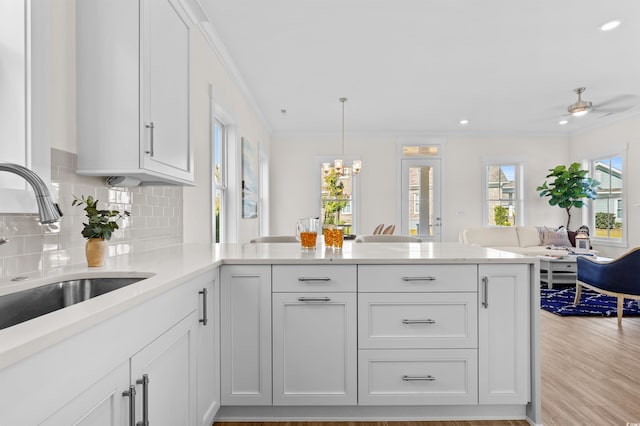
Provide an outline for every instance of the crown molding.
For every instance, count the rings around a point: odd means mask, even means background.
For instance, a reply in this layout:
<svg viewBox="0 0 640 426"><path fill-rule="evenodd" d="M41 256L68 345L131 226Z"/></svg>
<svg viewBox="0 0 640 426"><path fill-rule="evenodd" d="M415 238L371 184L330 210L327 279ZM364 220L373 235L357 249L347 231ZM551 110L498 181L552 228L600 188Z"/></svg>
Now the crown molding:
<svg viewBox="0 0 640 426"><path fill-rule="evenodd" d="M268 134L272 135L272 129L270 124L259 107L252 92L246 83L217 32L211 23L205 9L202 5L200 0L183 0L183 4L193 23L200 31L204 37L212 51L221 62L231 79L247 101L257 116L262 125L266 128Z"/></svg>

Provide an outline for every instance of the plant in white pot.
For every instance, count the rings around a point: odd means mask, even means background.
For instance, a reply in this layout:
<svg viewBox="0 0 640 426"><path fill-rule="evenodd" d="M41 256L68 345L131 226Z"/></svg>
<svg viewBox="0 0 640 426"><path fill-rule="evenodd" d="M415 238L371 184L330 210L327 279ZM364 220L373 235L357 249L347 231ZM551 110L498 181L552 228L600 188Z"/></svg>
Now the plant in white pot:
<svg viewBox="0 0 640 426"><path fill-rule="evenodd" d="M111 239L113 231L119 229L118 220L130 216L130 212L126 211L120 212L116 210L100 210L97 206L98 200L90 196L83 196L79 197L75 196L71 206L83 206L88 219L88 223L83 223L84 227L81 233L88 240L85 247L88 266L103 266L106 255L107 247L107 241Z"/></svg>

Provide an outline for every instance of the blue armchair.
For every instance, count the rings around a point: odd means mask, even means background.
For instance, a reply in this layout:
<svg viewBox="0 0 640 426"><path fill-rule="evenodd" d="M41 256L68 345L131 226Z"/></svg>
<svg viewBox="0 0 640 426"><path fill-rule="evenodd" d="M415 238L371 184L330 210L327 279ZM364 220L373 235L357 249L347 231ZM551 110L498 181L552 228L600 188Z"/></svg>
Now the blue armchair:
<svg viewBox="0 0 640 426"><path fill-rule="evenodd" d="M621 325L623 312L623 302L625 298L631 299L640 300L640 246L634 249L609 262L600 262L594 259L581 256L577 258L577 272L576 293L574 302L574 306L580 302L581 290L583 286L604 294L617 298L617 313L618 325Z"/></svg>

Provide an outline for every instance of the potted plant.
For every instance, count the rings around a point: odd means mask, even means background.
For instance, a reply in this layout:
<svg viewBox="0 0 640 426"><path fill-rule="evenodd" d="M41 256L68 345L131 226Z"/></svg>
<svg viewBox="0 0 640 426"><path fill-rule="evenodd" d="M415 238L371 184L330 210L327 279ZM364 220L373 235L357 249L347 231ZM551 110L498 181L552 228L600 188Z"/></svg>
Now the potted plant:
<svg viewBox="0 0 640 426"><path fill-rule="evenodd" d="M118 220L130 216L130 212L126 211L120 212L116 210L101 210L97 208L98 200L90 196L83 196L79 197L75 196L71 206L83 206L88 219L88 223L83 223L84 227L81 233L88 240L85 247L88 266L103 266L107 247L107 241L111 238L113 231L119 229Z"/></svg>
<svg viewBox="0 0 640 426"><path fill-rule="evenodd" d="M574 207L579 208L583 207L585 198L592 199L596 199L596 189L599 184L597 180L587 177L588 171L581 169L580 164L576 162L567 167L562 164L548 171L552 172L545 177L555 179L549 183L546 181L535 189L540 192L540 197L549 197L549 204L553 206L556 205L566 210L567 216L567 221L566 228L568 231L571 218L571 209Z"/></svg>

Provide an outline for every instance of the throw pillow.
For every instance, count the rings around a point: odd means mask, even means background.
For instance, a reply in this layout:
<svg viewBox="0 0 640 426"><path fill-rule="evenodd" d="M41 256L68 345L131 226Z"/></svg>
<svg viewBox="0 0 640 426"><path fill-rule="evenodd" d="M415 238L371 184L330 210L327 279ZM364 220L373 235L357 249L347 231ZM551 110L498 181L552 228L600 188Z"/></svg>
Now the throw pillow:
<svg viewBox="0 0 640 426"><path fill-rule="evenodd" d="M551 228L545 227L543 233L542 244L546 246L571 247L571 243L569 240L567 232L565 228L562 228L558 230L555 230Z"/></svg>
<svg viewBox="0 0 640 426"><path fill-rule="evenodd" d="M577 234L577 232L575 231L567 231L568 235L568 238L570 242L572 247L575 247L575 238Z"/></svg>

